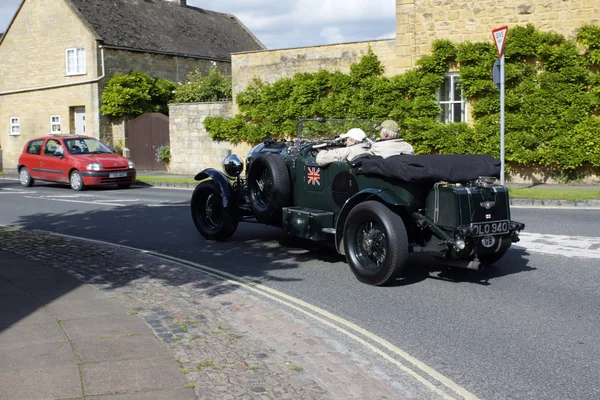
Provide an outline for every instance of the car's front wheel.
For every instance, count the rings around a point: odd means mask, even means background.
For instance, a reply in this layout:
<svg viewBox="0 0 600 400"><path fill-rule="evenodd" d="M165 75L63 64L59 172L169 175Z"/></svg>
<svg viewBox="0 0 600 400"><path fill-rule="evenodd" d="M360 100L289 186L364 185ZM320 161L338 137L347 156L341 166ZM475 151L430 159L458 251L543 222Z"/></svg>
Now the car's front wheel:
<svg viewBox="0 0 600 400"><path fill-rule="evenodd" d="M199 184L194 191L191 201L191 211L194 224L202 236L209 240L223 241L229 238L236 231L238 223L238 218L228 209L223 206L222 193L216 184L212 181L206 181Z"/></svg>
<svg viewBox="0 0 600 400"><path fill-rule="evenodd" d="M34 184L34 180L31 176L27 168L23 166L19 172L19 179L22 186L26 187L30 187Z"/></svg>
<svg viewBox="0 0 600 400"><path fill-rule="evenodd" d="M81 173L76 170L71 172L70 177L70 185L73 190L78 191L82 191L85 187Z"/></svg>
<svg viewBox="0 0 600 400"><path fill-rule="evenodd" d="M367 201L352 209L345 223L343 241L348 262L357 279L365 283L373 285L383 285L392 281L404 271L408 260L408 239L406 229L401 217L382 204L376 201Z"/></svg>

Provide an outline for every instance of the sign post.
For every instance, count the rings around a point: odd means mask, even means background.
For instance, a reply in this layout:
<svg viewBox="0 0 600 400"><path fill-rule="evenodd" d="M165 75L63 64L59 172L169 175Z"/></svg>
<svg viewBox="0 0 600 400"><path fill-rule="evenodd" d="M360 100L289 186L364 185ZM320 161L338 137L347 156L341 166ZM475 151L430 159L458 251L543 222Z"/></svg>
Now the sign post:
<svg viewBox="0 0 600 400"><path fill-rule="evenodd" d="M500 62L500 72L499 76L500 92L500 147L501 169L500 181L503 186L505 183L505 122L504 116L505 108L505 66L504 47L509 27L505 26L494 30L493 29L492 34Z"/></svg>

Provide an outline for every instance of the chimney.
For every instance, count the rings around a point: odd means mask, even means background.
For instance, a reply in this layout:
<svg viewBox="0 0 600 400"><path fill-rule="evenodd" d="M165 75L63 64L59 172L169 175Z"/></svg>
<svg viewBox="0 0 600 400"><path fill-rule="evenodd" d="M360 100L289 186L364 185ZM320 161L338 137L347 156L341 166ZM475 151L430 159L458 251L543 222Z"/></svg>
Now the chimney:
<svg viewBox="0 0 600 400"><path fill-rule="evenodd" d="M166 1L179 4L182 7L187 7L187 0L164 0Z"/></svg>

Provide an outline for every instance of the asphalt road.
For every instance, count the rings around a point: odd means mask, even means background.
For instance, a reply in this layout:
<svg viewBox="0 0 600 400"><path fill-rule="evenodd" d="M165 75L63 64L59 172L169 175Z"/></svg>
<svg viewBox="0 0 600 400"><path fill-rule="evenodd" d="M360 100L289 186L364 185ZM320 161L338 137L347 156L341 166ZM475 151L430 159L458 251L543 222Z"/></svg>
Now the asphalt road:
<svg viewBox="0 0 600 400"><path fill-rule="evenodd" d="M365 285L356 280L343 260L328 247L282 241L280 230L252 224L241 224L232 239L225 243L206 242L194 229L188 206L192 191L162 189L98 190L76 193L64 186L51 184L24 189L15 182L0 180L0 224L19 226L102 240L159 252L260 281L264 284L313 304L357 324L394 344L479 397L489 399L600 399L600 284L600 257L576 252L582 236L594 238L600 247L600 210L512 209L513 219L527 224L522 247L513 247L501 261L480 273L448 269L424 256L412 256L407 277L393 286L382 288ZM393 367L374 359L386 373L393 374ZM561 254L577 254L583 257L567 257Z"/></svg>

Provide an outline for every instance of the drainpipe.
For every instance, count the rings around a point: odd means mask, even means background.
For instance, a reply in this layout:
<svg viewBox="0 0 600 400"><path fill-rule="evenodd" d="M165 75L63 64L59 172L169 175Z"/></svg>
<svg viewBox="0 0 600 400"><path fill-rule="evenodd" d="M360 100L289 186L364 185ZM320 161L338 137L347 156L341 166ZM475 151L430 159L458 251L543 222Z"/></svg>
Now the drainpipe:
<svg viewBox="0 0 600 400"><path fill-rule="evenodd" d="M105 67L104 50L104 46L100 45L99 47L101 50L101 57L102 75L95 79L77 82L55 85L24 89L10 91L0 92L0 96L35 91L52 89L59 88L74 86L79 85L99 82L101 80L105 77Z"/></svg>

